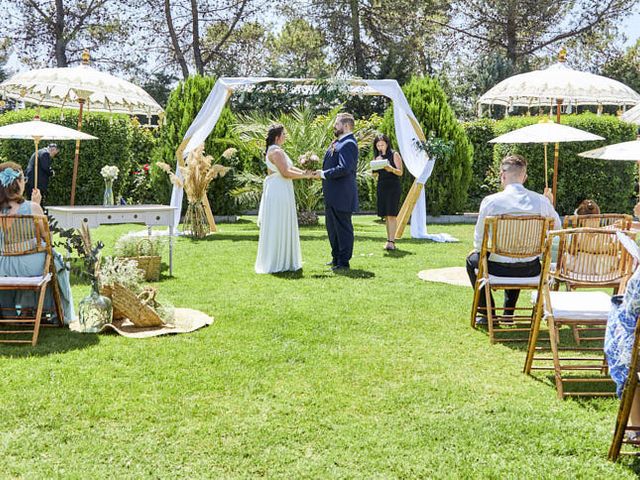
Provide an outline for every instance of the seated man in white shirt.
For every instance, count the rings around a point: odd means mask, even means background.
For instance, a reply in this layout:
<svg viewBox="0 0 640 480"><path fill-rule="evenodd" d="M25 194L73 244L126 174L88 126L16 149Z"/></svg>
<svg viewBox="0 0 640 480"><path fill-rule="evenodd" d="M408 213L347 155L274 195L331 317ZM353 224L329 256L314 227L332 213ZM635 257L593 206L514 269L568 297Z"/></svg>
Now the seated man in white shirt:
<svg viewBox="0 0 640 480"><path fill-rule="evenodd" d="M466 268L473 287L475 285L484 229L484 219L489 216L494 216L506 214L515 215L539 215L554 219L554 229L561 229L560 219L552 204L552 194L547 188L544 195L525 189L523 185L527 178L527 160L519 155L512 154L507 156L501 161L500 178L503 187L502 191L485 197L480 205L479 214L475 228L474 239L474 249L466 259ZM540 258L515 259L491 254L488 263L489 273L496 276L511 277L533 277L539 275L541 271ZM506 290L504 304L506 314L512 313L519 296L520 290ZM480 295L476 324L486 324L487 320L486 299L483 288ZM491 295L492 309L495 304Z"/></svg>

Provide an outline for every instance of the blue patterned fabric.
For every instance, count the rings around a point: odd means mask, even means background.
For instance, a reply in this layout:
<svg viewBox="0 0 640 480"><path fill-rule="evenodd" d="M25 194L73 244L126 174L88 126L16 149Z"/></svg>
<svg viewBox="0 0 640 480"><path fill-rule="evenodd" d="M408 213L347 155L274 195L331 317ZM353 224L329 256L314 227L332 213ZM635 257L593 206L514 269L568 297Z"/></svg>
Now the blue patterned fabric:
<svg viewBox="0 0 640 480"><path fill-rule="evenodd" d="M11 184L18 178L21 176L21 172L15 170L9 167L0 172L0 183L4 188Z"/></svg>
<svg viewBox="0 0 640 480"><path fill-rule="evenodd" d="M0 276L38 276L42 274L45 257L45 253L37 253L29 255L13 256L0 256ZM61 255L54 251L53 260L56 270L65 324L69 323L75 319L75 314L70 284L69 272L64 265L64 260ZM3 307L16 306L16 312L10 311L9 315L15 315L19 313L20 309L33 308L37 306L36 293L32 291L1 291L0 296L0 303ZM25 201L19 207L16 214L21 215L32 215L31 202ZM53 297L49 286L46 293L44 306L46 310L53 311Z"/></svg>
<svg viewBox="0 0 640 480"><path fill-rule="evenodd" d="M638 317L640 313L640 267L635 272L629 281L624 295L620 301L620 295L612 298L612 307L609 313L605 338L604 349L609 367L610 375L616 384L617 395L621 397L625 382L629 373L634 339L634 333Z"/></svg>

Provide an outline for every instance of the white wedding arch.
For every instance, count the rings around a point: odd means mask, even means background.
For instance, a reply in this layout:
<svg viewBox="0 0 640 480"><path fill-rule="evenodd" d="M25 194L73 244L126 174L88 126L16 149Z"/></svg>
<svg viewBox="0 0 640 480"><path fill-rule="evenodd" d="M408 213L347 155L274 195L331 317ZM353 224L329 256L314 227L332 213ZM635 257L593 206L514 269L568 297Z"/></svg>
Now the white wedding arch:
<svg viewBox="0 0 640 480"><path fill-rule="evenodd" d="M399 214L397 238L401 237L412 211L411 234L413 238L429 238L426 227L426 206L423 187L432 172L435 161L429 158L423 150L419 147L419 143L425 141L425 135L398 83L394 80L381 80L341 79L334 82L346 87L350 95L382 95L392 100L398 149L408 170L416 178ZM313 87L315 83L315 79L276 78L272 77L221 77L217 81L198 114L188 129L176 153L177 165L182 166L186 157L191 150L203 143L213 130L223 109L234 91L247 88L264 83L285 83ZM183 189L174 185L171 198L171 206L176 207L176 226L179 222L183 195ZM205 206L211 229L215 229L215 225L209 204L205 196ZM314 88L309 88L311 95Z"/></svg>

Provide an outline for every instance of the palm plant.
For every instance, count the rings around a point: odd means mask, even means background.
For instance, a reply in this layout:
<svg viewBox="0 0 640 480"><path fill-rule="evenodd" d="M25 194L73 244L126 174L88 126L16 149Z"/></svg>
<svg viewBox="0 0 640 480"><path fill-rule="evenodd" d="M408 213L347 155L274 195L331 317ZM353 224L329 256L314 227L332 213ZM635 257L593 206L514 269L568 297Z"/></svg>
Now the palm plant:
<svg viewBox="0 0 640 480"><path fill-rule="evenodd" d="M305 170L310 167L300 164L301 158L308 158L312 153L322 159L326 149L334 139L333 130L334 121L341 108L340 106L333 109L325 115L315 116L313 110L308 108L297 109L288 114L282 114L276 118L262 114L255 114L241 117L239 123L233 127L245 145L257 158L264 157L265 139L269 126L274 123L281 123L286 129L288 136L284 148L294 163ZM294 187L299 220L300 224L317 224L317 217L315 211L322 207L322 183L314 180L298 180L294 182ZM256 199L260 196L262 185L254 175L245 175L243 186L232 191L232 195L239 201ZM355 133L359 143L370 144L375 132L368 121L360 129L357 122ZM369 162L361 157L358 172L359 180L364 181L368 175L366 168Z"/></svg>

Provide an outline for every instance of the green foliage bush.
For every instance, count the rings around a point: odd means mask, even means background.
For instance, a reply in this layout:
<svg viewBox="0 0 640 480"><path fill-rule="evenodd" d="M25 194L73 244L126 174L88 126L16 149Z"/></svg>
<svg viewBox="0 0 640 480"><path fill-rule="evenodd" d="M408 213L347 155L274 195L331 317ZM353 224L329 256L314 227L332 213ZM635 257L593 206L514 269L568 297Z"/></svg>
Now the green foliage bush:
<svg viewBox="0 0 640 480"><path fill-rule="evenodd" d="M436 161L433 172L426 185L427 212L432 215L455 213L462 211L466 205L468 188L471 178L471 166L473 155L473 148L462 126L457 120L452 109L449 105L447 97L437 80L425 77L413 79L402 88L409 103L425 134L433 131L436 137L453 143L454 151L447 161ZM395 138L392 108L388 108L381 129L389 135L397 149L397 143ZM403 178L403 192L407 192L414 178L407 173Z"/></svg>
<svg viewBox="0 0 640 480"><path fill-rule="evenodd" d="M166 174L154 165L160 160L174 167L176 163L175 153L189 127L214 86L216 80L211 77L194 76L179 83L169 97L166 108L164 125L160 128L158 146L153 155L153 166L151 170L151 183L156 202L166 204L170 199L172 186ZM236 123L236 118L229 109L225 107L214 129L205 142L205 152L213 156L217 163L232 167L231 171L224 177L213 181L208 191L208 195L214 214L227 215L238 213L237 207L230 194L237 182L236 176L243 168L241 156L236 156L230 160L221 158L221 153L228 148L238 146L238 140L231 127ZM186 204L186 196L183 203L183 209Z"/></svg>
<svg viewBox="0 0 640 480"><path fill-rule="evenodd" d="M495 137L495 121L487 118L483 118L472 122L467 122L463 124L467 136L473 147L472 177L469 186L467 203L465 210L470 211L477 211L481 201L485 196L496 191L487 181L493 163L494 151L493 144L488 143L491 139Z"/></svg>
<svg viewBox="0 0 640 480"><path fill-rule="evenodd" d="M127 116L85 112L83 119L83 131L99 138L81 142L76 193L76 205L92 205L101 204L104 187L104 183L99 170L106 165L116 165L120 170L120 174L114 185L114 192L117 197L131 198L130 193L133 179L131 173L139 165L147 163L155 141L152 133L142 128ZM48 205L68 205L70 200L71 184L75 146L75 141L55 141L62 148L52 163L54 175L50 180L46 201ZM75 129L77 125L78 110L40 109L39 113L34 108L7 112L0 116L0 125L29 121L38 113L42 120ZM30 140L0 140L0 157L19 163L25 168L34 150L34 142ZM50 141L43 140L40 147L45 147Z"/></svg>
<svg viewBox="0 0 640 480"><path fill-rule="evenodd" d="M599 116L591 113L576 114L562 117L562 123L605 137L604 141L561 143L559 152L558 185L556 210L562 215L572 213L580 202L586 198L595 199L603 213L630 213L635 203L636 193L636 168L634 162L596 160L579 157L578 153L606 145L635 139L635 126L621 121L614 116L606 115ZM502 158L509 153L519 153L528 160L528 178L526 187L535 191L542 192L544 187L544 147L540 144L497 144L494 149L494 167L486 180L489 184L499 185L497 178L497 166ZM511 117L495 123L495 136L538 122L541 117ZM552 187L554 144L548 145L549 186Z"/></svg>

